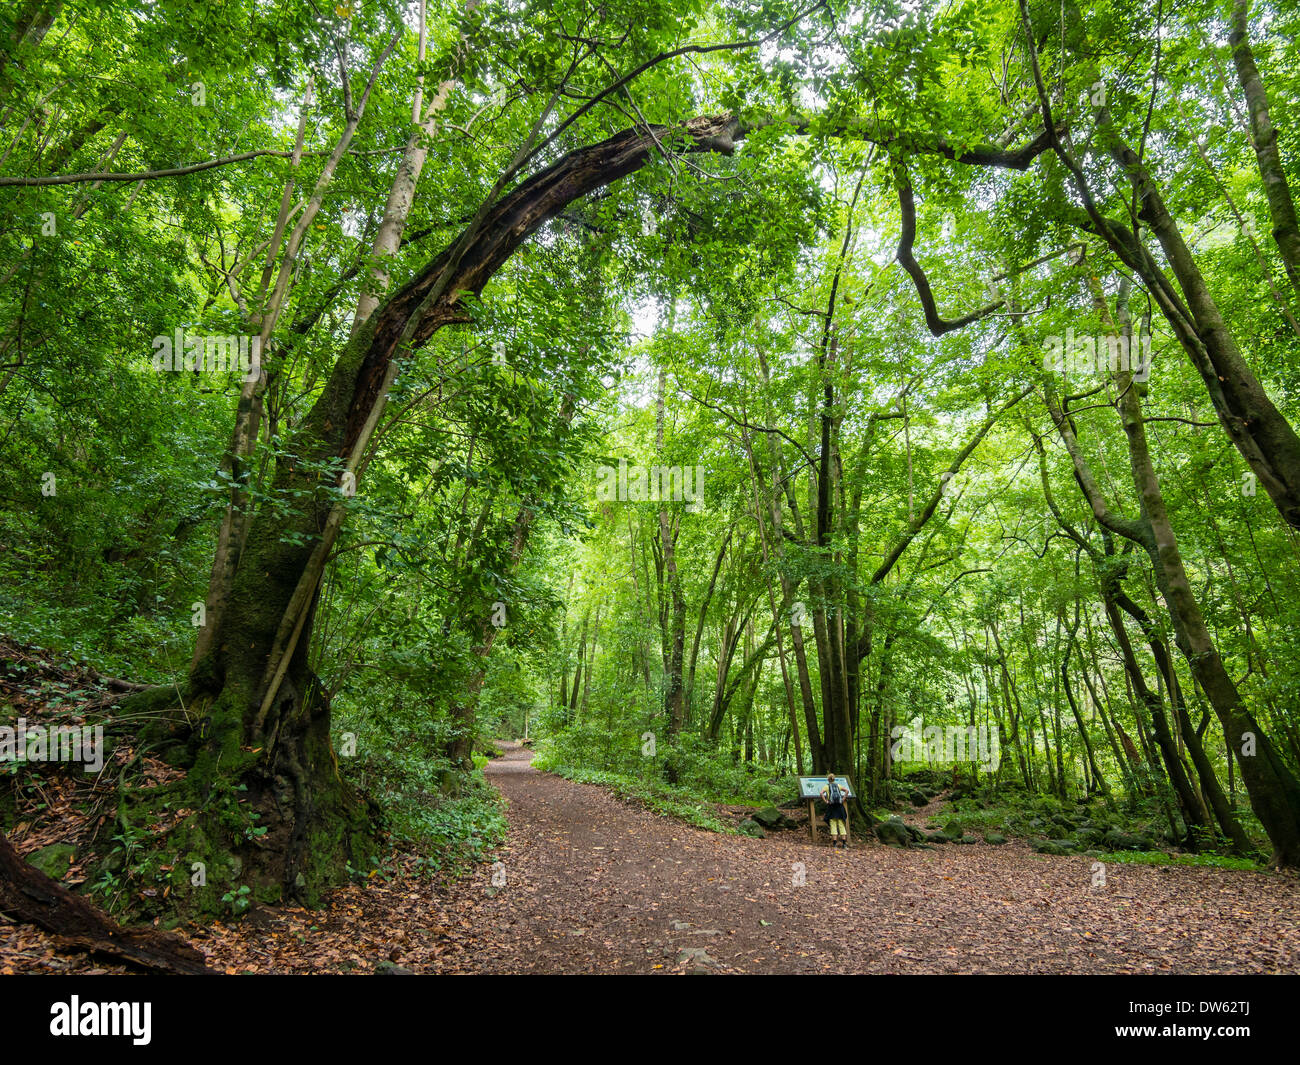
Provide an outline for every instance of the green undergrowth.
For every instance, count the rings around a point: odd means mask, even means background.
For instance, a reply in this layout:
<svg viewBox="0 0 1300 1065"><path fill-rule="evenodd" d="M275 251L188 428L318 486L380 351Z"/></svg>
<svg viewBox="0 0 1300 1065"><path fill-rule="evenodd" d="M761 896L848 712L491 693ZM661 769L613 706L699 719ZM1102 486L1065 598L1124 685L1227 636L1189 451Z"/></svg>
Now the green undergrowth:
<svg viewBox="0 0 1300 1065"><path fill-rule="evenodd" d="M459 794L453 797L438 796L420 806L408 808L398 795L391 801L381 801L390 824L400 823L402 830L393 836L421 853L420 867L432 874L458 874L468 869L472 864L488 860L494 850L503 843L507 832L506 802L499 792L484 780L479 770L468 777Z"/></svg>
<svg viewBox="0 0 1300 1065"><path fill-rule="evenodd" d="M116 581L73 583L52 593L29 573L16 573L0 564L0 629L17 644L47 649L52 660L70 669L92 668L106 675L126 678L142 683L167 683L184 673L193 647L195 629L190 608L177 609L171 601L116 574ZM187 604L204 597L201 583L172 598Z"/></svg>
<svg viewBox="0 0 1300 1065"><path fill-rule="evenodd" d="M603 771L654 789L661 785L676 798L728 805L777 806L798 796L796 776L761 762L745 762L695 735L681 735L669 743L661 737L648 754L644 734L633 732L619 736L604 736L587 728L573 727L558 731L539 742L533 764L539 768L565 766Z"/></svg>
<svg viewBox="0 0 1300 1065"><path fill-rule="evenodd" d="M641 804L655 813L677 819L699 828L717 832L734 834L736 830L719 819L711 803L703 800L686 788L602 770L564 765L539 756L532 763L537 768L580 783L593 784L610 789L620 798Z"/></svg>
<svg viewBox="0 0 1300 1065"><path fill-rule="evenodd" d="M484 778L480 768L462 777L453 793L442 791L439 760L418 755L391 753L382 774L367 774L361 767L350 767L349 776L364 779L370 795L382 812L382 822L393 851L418 854L417 868L432 876L458 875L477 863L488 860L492 852L503 843L507 832L506 801Z"/></svg>
<svg viewBox="0 0 1300 1065"><path fill-rule="evenodd" d="M444 752L451 736L446 722L425 717L404 687L394 684L395 697L383 698L375 691L366 699L349 690L334 701L333 740L343 775L380 808L380 824L392 854L416 854L419 871L438 877L456 876L490 857L506 836L505 799L486 781L481 770L488 760L475 753L471 773L454 771Z"/></svg>
<svg viewBox="0 0 1300 1065"><path fill-rule="evenodd" d="M1158 851L1136 851L1102 852L1096 855L1101 861L1124 864L1194 866L1219 868L1242 871L1259 871L1262 865L1254 861L1229 855L1211 854L1174 854Z"/></svg>
<svg viewBox="0 0 1300 1065"><path fill-rule="evenodd" d="M1112 862L1155 865L1190 865L1254 871L1265 867L1260 861L1228 854L1227 840L1205 838L1199 853L1185 853L1175 850L1182 842L1182 832L1172 830L1157 800L1148 797L1131 803L1119 798L1110 804L1096 795L1087 800L1065 801L1054 796L1030 795L1005 788L996 793L985 787L964 789L956 800L945 803L930 819L931 828L944 828L958 822L965 831L990 832L1027 840L1035 847L1056 843L1068 853L1082 854ZM1240 821L1262 846L1262 836L1252 815L1239 809Z"/></svg>

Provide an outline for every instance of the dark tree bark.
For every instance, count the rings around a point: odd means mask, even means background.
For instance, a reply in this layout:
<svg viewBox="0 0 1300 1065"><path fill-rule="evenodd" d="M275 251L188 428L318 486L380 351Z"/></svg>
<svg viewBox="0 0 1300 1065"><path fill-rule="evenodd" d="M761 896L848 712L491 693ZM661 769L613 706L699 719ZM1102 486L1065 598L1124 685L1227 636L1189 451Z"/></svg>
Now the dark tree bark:
<svg viewBox="0 0 1300 1065"><path fill-rule="evenodd" d="M1244 855L1254 854L1255 848L1239 823L1210 763L1200 738L1192 726L1172 662L1165 644L1150 617L1118 587L1115 593L1115 604L1136 621L1144 635L1161 674L1170 693L1170 703L1179 726L1179 730L1197 773L1203 796L1225 836L1231 840L1237 853Z"/></svg>

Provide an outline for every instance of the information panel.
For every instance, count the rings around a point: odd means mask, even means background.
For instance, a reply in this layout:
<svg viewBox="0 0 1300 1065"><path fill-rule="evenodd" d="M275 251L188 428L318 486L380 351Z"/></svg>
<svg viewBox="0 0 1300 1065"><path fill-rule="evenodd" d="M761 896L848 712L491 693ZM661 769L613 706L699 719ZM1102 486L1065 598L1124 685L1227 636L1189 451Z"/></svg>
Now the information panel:
<svg viewBox="0 0 1300 1065"><path fill-rule="evenodd" d="M798 777L800 788L800 796L804 799L819 799L823 788L827 787L829 779L825 776ZM836 775L836 783L844 794L850 797L855 795L848 778Z"/></svg>

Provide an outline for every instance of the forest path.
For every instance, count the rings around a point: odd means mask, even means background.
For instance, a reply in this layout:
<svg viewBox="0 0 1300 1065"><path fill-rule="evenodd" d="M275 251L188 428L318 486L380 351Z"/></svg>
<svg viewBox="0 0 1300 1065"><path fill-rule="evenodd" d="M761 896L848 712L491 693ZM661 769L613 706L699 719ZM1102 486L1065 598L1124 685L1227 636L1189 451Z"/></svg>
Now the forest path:
<svg viewBox="0 0 1300 1065"><path fill-rule="evenodd" d="M1300 972L1300 879L1201 867L1106 866L1106 887L1092 888L1092 858L1040 856L1021 843L901 850L869 842L845 852L813 846L803 833L777 833L764 840L704 832L619 801L604 790L533 770L530 751L503 743L504 756L490 763L485 773L509 800L510 833L495 873L504 886L491 887L492 870L484 866L452 891L480 894L473 907L477 944L456 958L455 969L485 972L1010 972L1015 973Z"/></svg>

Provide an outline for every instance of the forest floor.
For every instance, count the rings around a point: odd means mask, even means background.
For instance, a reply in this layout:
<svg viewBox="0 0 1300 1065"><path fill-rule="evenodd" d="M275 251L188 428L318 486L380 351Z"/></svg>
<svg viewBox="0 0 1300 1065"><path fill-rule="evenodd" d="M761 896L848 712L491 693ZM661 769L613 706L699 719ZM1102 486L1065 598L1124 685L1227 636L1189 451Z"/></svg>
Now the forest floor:
<svg viewBox="0 0 1300 1065"><path fill-rule="evenodd" d="M506 743L503 757L490 762L485 773L509 801L509 836L498 860L441 889L405 870L336 892L327 910L262 909L235 923L187 930L215 970L227 972L370 972L392 964L417 973L1172 973L1300 973L1300 877L1202 867L1107 864L1105 886L1093 887L1092 858L1041 856L1022 843L901 850L858 838L847 852L811 844L805 831L791 830L760 839L702 831L613 798L606 790L538 772L530 766L531 752ZM77 955L59 955L35 929L0 924L0 971L55 972L124 971Z"/></svg>
<svg viewBox="0 0 1300 1065"><path fill-rule="evenodd" d="M494 940L474 951L464 967L484 972L1012 972L1300 972L1300 878L1200 867L1108 865L1106 888L1092 888L1092 858L1041 856L1022 843L902 850L859 839L848 852L812 844L804 831L794 830L759 839L704 832L615 800L601 789L534 771L527 750L505 744L505 755L484 770L510 801L510 833L502 858L505 885L490 896L490 872L466 888L485 894L477 914L493 928Z"/></svg>

